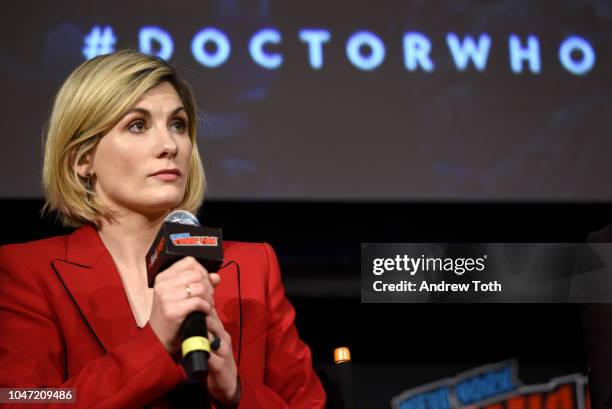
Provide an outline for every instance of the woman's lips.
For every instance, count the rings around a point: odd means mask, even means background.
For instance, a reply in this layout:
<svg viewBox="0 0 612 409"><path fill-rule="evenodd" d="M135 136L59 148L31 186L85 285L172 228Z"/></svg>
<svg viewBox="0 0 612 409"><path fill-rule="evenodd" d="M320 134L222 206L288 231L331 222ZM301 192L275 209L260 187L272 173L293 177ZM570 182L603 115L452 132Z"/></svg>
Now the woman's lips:
<svg viewBox="0 0 612 409"><path fill-rule="evenodd" d="M162 172L164 173L158 173L152 176L153 177L163 181L173 181L178 179L179 177L179 175L175 173L168 173Z"/></svg>
<svg viewBox="0 0 612 409"><path fill-rule="evenodd" d="M181 171L177 168L170 168L166 169L162 169L152 174L151 176L163 181L172 181L177 180L181 175Z"/></svg>

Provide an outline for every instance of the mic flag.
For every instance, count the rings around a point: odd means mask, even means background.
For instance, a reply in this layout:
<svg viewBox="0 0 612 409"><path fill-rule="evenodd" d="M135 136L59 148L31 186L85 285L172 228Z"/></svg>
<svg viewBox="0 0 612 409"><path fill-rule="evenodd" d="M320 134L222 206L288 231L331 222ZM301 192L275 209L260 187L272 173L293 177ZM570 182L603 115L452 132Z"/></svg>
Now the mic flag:
<svg viewBox="0 0 612 409"><path fill-rule="evenodd" d="M208 272L217 272L223 262L222 232L220 228L203 227L191 213L183 210L177 210L168 215L146 256L146 260L149 288L153 288L156 275L178 260L188 256L194 257L205 267Z"/></svg>

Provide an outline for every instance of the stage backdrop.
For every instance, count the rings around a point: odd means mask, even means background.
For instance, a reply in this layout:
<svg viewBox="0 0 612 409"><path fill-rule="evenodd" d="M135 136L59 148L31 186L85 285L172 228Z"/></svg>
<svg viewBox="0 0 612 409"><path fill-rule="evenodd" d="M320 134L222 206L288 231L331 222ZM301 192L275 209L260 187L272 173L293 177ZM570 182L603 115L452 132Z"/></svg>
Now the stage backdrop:
<svg viewBox="0 0 612 409"><path fill-rule="evenodd" d="M612 80L612 3L605 1L383 1L199 1L133 3L124 1L8 2L0 15L0 68L3 159L0 163L0 198L40 198L40 141L53 96L69 72L86 59L122 48L138 49L168 59L194 88L200 106L199 141L210 183L209 196L214 199L317 200L549 200L584 201L612 199L612 137Z"/></svg>

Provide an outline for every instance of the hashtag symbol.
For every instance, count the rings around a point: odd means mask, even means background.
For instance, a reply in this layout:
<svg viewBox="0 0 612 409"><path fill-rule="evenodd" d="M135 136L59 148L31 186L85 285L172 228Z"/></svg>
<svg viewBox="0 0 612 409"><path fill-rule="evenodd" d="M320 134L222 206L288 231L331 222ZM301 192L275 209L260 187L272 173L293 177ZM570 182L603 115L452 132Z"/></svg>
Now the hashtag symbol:
<svg viewBox="0 0 612 409"><path fill-rule="evenodd" d="M114 45L116 41L116 38L113 33L112 27L108 26L102 28L98 26L94 26L90 33L84 39L85 44L82 51L84 56L89 60L97 56L114 52Z"/></svg>

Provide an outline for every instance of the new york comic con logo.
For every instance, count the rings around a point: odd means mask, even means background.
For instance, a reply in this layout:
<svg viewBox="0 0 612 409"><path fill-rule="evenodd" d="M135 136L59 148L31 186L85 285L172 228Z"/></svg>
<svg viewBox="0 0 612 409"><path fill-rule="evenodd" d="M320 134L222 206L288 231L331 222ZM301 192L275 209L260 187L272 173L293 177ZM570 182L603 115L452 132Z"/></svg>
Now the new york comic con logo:
<svg viewBox="0 0 612 409"><path fill-rule="evenodd" d="M181 233L171 234L170 238L174 246L218 246L218 238L214 236L192 236L188 233Z"/></svg>

